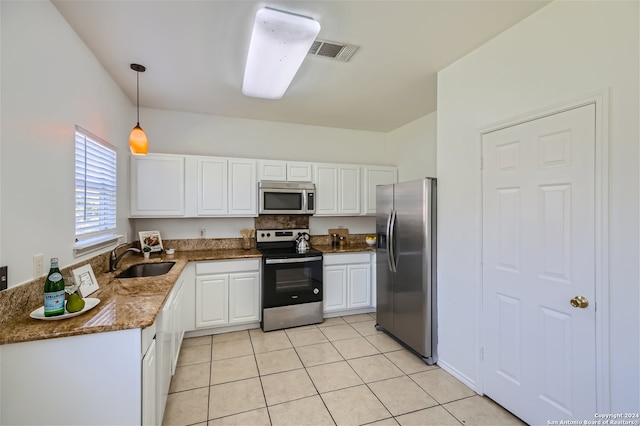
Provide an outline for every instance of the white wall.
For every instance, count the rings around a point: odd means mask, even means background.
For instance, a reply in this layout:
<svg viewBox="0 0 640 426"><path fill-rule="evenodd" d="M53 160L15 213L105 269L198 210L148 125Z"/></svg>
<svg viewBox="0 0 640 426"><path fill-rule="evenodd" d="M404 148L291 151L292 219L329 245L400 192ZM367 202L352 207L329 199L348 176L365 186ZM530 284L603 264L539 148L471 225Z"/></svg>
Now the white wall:
<svg viewBox="0 0 640 426"><path fill-rule="evenodd" d="M118 147L118 232L130 232L128 218L128 135L135 122L135 108L50 2L1 1L1 88L2 126L0 136L1 207L0 212L0 264L9 266L9 286L32 280L32 255L44 253L46 273L49 258L58 256L62 267L83 259L74 259L72 249L75 234L74 213L74 133L76 124Z"/></svg>
<svg viewBox="0 0 640 426"><path fill-rule="evenodd" d="M437 111L429 114L392 131L387 134L387 148L390 158L399 169L398 178L400 182L420 179L426 177L437 177L436 135Z"/></svg>
<svg viewBox="0 0 640 426"><path fill-rule="evenodd" d="M639 23L638 2L554 2L445 69L438 75L437 161L439 184L439 254L438 269L439 291L440 359L472 384L479 380L479 308L481 289L480 250L481 244L480 129L501 121L610 88L610 224L610 330L611 412L637 412L639 399L638 374L639 344L638 288L639 184L638 168L639 64Z"/></svg>

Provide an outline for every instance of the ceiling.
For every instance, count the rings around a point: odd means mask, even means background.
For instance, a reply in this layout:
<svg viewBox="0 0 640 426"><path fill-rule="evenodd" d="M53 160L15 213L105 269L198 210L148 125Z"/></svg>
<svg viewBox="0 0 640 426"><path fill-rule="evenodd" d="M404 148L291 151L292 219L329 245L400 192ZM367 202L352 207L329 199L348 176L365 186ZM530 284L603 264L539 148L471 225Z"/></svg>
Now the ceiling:
<svg viewBox="0 0 640 426"><path fill-rule="evenodd" d="M484 1L480 0L406 1L393 0L381 1L275 1L270 2L201 0L197 1L87 1L52 0L54 5L134 104L136 100L136 77L129 65L136 62L147 67L147 72L140 74L140 106L144 107L254 119L352 129L388 132L435 110L437 72L547 4L549 1ZM264 100L244 96L241 91L244 65L253 21L257 9L267 6L312 17L321 23L320 39L360 46L350 61L345 63L308 55L282 100Z"/></svg>

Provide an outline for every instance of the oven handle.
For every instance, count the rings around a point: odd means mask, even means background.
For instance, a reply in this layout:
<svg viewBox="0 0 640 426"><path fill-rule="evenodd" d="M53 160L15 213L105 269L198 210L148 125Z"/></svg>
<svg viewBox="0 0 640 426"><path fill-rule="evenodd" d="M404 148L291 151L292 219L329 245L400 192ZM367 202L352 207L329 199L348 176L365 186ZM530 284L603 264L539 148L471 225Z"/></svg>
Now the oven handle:
<svg viewBox="0 0 640 426"><path fill-rule="evenodd" d="M313 257L296 258L274 259L266 259L265 263L268 264L273 264L294 263L300 263L316 261L320 261L322 260L322 256L315 256Z"/></svg>

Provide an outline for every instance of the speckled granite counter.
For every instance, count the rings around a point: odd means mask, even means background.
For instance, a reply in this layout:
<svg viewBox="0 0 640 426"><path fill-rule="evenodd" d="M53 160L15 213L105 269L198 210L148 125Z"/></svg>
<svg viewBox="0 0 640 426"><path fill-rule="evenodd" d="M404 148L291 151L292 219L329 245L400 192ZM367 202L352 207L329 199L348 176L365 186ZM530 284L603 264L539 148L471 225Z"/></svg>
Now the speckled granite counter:
<svg viewBox="0 0 640 426"><path fill-rule="evenodd" d="M343 246L339 246L335 247L329 244L327 245L312 245L313 248L318 250L325 254L347 253L358 252L376 252L376 246L370 246L365 243L351 243Z"/></svg>
<svg viewBox="0 0 640 426"><path fill-rule="evenodd" d="M101 299L98 307L78 316L62 320L49 321L33 319L28 315L42 304L42 286L44 282L29 284L30 288L17 289L26 294L6 296L0 310L0 344L6 344L69 336L147 327L153 324L166 299L184 268L189 261L223 260L261 257L261 253L255 249L224 249L220 250L206 250L184 251L172 255L154 256L145 261L141 254L130 254L124 257L115 273L105 273L103 268L94 270L100 289L88 297ZM167 274L153 277L117 279L115 275L132 264L161 261L175 261L176 263Z"/></svg>

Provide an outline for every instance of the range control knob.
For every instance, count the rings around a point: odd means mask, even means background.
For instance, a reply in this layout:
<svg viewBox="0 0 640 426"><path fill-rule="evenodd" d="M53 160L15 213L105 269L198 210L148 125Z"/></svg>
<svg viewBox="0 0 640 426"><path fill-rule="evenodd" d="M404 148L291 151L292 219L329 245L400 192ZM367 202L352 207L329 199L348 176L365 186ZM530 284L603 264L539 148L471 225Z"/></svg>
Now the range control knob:
<svg viewBox="0 0 640 426"><path fill-rule="evenodd" d="M314 288L313 293L317 295L319 293L319 289L318 288Z"/></svg>

